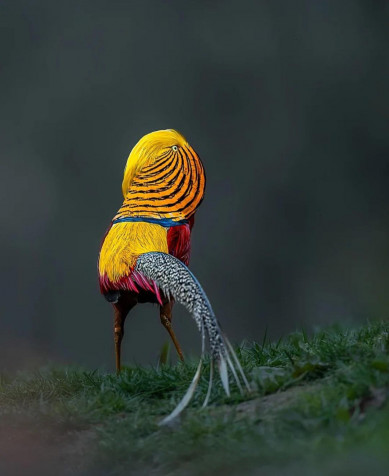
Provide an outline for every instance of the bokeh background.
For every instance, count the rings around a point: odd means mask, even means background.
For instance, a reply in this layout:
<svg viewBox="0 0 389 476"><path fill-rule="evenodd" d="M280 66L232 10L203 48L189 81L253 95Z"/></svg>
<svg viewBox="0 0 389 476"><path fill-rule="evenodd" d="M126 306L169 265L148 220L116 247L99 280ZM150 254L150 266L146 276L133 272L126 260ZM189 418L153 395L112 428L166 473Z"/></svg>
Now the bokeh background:
<svg viewBox="0 0 389 476"><path fill-rule="evenodd" d="M0 1L0 106L1 275L0 369L11 369L51 361L113 369L112 316L110 305L98 294L96 263L101 237L120 204L122 172L130 150L142 135L156 129L175 128L183 132L201 156L207 171L207 195L198 213L193 238L192 269L204 287L231 340L262 340L267 327L268 338L277 338L297 328L312 328L338 322L349 324L388 316L389 296L389 166L389 73L389 4L385 1L211 1L26 1ZM166 335L159 322L158 311L150 305L137 306L127 321L124 348L125 363L155 363ZM187 353L195 353L201 345L194 324L183 310L176 309L174 324Z"/></svg>

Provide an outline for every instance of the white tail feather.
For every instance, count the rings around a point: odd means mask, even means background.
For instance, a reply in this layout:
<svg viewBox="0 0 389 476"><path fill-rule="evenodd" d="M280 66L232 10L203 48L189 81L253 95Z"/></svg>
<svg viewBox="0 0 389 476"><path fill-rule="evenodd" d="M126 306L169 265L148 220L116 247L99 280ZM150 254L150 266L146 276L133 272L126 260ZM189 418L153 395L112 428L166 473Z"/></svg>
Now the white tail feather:
<svg viewBox="0 0 389 476"><path fill-rule="evenodd" d="M237 385L242 395L243 391L242 386L232 362L230 357L227 352L227 362L233 375Z"/></svg>
<svg viewBox="0 0 389 476"><path fill-rule="evenodd" d="M188 404L192 398L198 384L201 372L202 362L202 358L201 358L195 374L191 383L186 393L182 399L173 411L159 423L160 426L165 425L169 423L177 417L185 408Z"/></svg>
<svg viewBox="0 0 389 476"><path fill-rule="evenodd" d="M221 381L227 396L230 396L229 383L228 372L226 360L224 356L220 355L219 361L218 364Z"/></svg>
<svg viewBox="0 0 389 476"><path fill-rule="evenodd" d="M205 408L207 405L208 404L211 393L213 381L213 369L214 371L213 359L211 359L210 362L210 374L209 379L208 390L206 396L206 397L202 406L202 408Z"/></svg>
<svg viewBox="0 0 389 476"><path fill-rule="evenodd" d="M228 338L224 335L223 337L226 344L238 369L246 388L250 393L251 389L240 363L238 358Z"/></svg>
<svg viewBox="0 0 389 476"><path fill-rule="evenodd" d="M184 396L179 403L172 412L159 423L160 426L167 424L176 418L186 407L189 403L193 396L198 384L200 378L203 358L205 351L205 337L204 324L201 328L202 336L202 350L200 360L196 372L188 389Z"/></svg>

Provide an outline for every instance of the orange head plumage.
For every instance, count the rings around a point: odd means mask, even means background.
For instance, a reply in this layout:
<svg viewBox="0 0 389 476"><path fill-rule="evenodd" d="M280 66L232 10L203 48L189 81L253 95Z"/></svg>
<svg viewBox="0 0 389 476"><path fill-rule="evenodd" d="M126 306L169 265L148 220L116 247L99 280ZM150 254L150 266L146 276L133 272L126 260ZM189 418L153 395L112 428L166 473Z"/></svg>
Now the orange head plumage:
<svg viewBox="0 0 389 476"><path fill-rule="evenodd" d="M142 137L132 150L126 164L122 186L124 201L114 220L122 220L131 217L153 218L158 219L187 220L193 215L203 199L205 187L205 175L203 166L199 157L183 136L175 130L169 129L152 132Z"/></svg>
<svg viewBox="0 0 389 476"><path fill-rule="evenodd" d="M184 136L177 131L172 129L168 129L164 130L160 130L149 133L141 138L131 151L126 163L122 185L123 196L125 197L135 175L144 167L152 164L165 152L170 148L175 146L178 147L189 146Z"/></svg>

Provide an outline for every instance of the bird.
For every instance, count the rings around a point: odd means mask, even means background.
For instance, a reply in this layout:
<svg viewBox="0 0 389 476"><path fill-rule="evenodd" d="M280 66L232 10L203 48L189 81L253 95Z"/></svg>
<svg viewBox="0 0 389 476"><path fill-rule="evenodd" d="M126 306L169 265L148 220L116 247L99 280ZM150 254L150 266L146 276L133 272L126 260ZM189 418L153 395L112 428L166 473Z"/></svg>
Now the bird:
<svg viewBox="0 0 389 476"><path fill-rule="evenodd" d="M211 358L209 384L204 406L208 403L212 387L214 362L218 365L221 380L226 394L230 394L228 368L232 374L240 390L244 387L250 391L249 384L231 344L223 333L206 294L198 281L188 268L191 248L191 234L194 224L195 214L204 197L206 178L203 164L198 154L181 133L172 128L148 133L139 140L130 152L124 171L122 184L123 202L110 224L103 238L98 259L98 275L100 290L107 301L114 307L114 337L116 370L118 374L121 369L121 346L126 318L131 310L139 303L153 303L159 305L160 321L170 335L180 360L184 360L183 352L172 327L172 309L175 302L182 304L193 317L202 336L202 352L196 372L185 395L176 407L160 424L167 424L176 418L191 400L199 380L206 347L208 345Z"/></svg>

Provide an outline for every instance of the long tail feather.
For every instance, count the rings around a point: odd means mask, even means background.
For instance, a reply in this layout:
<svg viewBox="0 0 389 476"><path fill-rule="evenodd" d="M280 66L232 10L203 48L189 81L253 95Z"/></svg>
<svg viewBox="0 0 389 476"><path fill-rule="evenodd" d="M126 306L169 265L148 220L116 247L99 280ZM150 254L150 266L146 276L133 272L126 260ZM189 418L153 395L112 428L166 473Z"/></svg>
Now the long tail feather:
<svg viewBox="0 0 389 476"><path fill-rule="evenodd" d="M196 373L184 397L169 416L162 420L161 424L168 423L178 416L187 405L193 396L200 377L202 363L205 347L205 336L207 337L211 358L211 368L209 385L207 394L204 404L208 402L212 387L213 373L213 361L217 363L222 384L226 394L230 396L228 369L229 367L239 388L242 392L242 387L238 376L238 372L247 388L250 388L241 366L231 345L222 333L209 301L201 286L195 277L183 263L171 255L159 252L150 252L139 256L134 270L145 277L150 283L156 283L166 297L172 297L186 308L193 317L202 336L202 355Z"/></svg>
<svg viewBox="0 0 389 476"><path fill-rule="evenodd" d="M242 395L243 391L242 386L236 371L229 355L227 357L227 362L232 374L239 389Z"/></svg>
<svg viewBox="0 0 389 476"><path fill-rule="evenodd" d="M202 408L205 408L207 405L209 401L211 393L213 381L213 372L214 368L213 361L211 358L210 363L210 374L209 379L208 390L205 399L203 403Z"/></svg>
<svg viewBox="0 0 389 476"><path fill-rule="evenodd" d="M246 389L250 392L251 388L245 375L243 371L242 367L236 354L228 338L224 335L224 339L226 343L230 353L242 379L245 385Z"/></svg>
<svg viewBox="0 0 389 476"><path fill-rule="evenodd" d="M160 426L165 425L169 423L179 415L185 408L189 403L192 398L196 388L201 374L202 363L202 359L201 357L195 374L189 387L187 391L182 399L172 412L159 423Z"/></svg>
<svg viewBox="0 0 389 476"><path fill-rule="evenodd" d="M202 351L199 363L196 372L188 389L184 396L179 403L172 412L159 423L160 426L168 424L178 416L185 408L189 403L193 396L197 386L201 373L202 364L203 358L205 351L205 337L204 326L202 326Z"/></svg>
<svg viewBox="0 0 389 476"><path fill-rule="evenodd" d="M218 362L220 378L224 389L227 396L230 396L229 384L228 371L226 360L224 356L221 356Z"/></svg>

